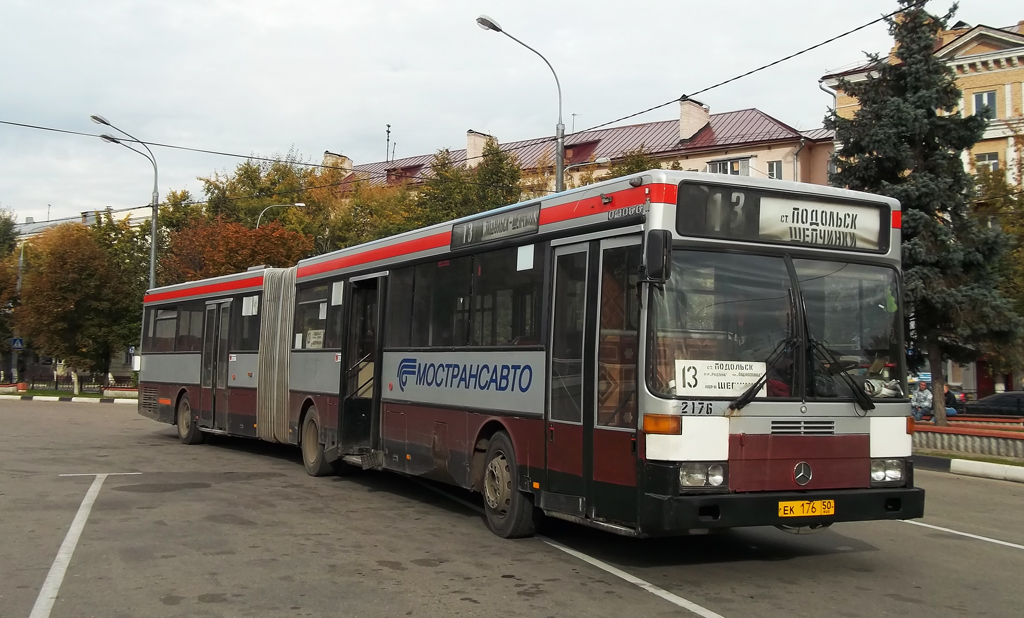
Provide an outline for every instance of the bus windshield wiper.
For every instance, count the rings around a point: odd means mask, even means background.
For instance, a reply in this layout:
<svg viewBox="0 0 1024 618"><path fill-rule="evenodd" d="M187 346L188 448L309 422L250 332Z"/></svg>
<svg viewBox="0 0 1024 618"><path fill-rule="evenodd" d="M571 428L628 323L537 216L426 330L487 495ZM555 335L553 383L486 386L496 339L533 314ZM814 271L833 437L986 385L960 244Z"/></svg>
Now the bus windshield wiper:
<svg viewBox="0 0 1024 618"><path fill-rule="evenodd" d="M875 405L861 387L859 387L853 377L849 374L848 369L843 368L836 358L826 346L812 337L809 337L809 347L821 357L823 361L828 363L830 372L841 376L851 390L854 398L858 404L865 412L874 409Z"/></svg>
<svg viewBox="0 0 1024 618"><path fill-rule="evenodd" d="M760 390L767 382L769 374L780 361L788 357L789 350L794 344L798 342L798 338L792 336L788 336L780 341L767 359L765 371L758 379L732 402L729 406L731 410L739 410L748 405L755 397Z"/></svg>

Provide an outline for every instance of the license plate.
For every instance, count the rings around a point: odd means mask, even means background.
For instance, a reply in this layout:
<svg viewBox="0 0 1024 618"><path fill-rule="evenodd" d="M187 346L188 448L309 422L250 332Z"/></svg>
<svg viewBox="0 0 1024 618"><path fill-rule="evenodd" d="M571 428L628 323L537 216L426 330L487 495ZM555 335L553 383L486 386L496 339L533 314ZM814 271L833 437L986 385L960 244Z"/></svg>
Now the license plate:
<svg viewBox="0 0 1024 618"><path fill-rule="evenodd" d="M819 500L817 501L795 501L779 502L778 509L778 513L779 517L801 517L810 516L835 515L835 505L834 500Z"/></svg>

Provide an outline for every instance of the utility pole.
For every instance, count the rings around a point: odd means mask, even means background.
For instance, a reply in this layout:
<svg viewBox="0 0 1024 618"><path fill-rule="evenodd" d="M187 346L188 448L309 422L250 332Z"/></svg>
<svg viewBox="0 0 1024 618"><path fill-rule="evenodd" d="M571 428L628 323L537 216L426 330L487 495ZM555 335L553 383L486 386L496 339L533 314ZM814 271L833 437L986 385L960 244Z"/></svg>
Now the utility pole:
<svg viewBox="0 0 1024 618"><path fill-rule="evenodd" d="M20 331L15 327L12 333L13 338L12 341L12 375L15 385L19 382L20 377L19 372L19 362L20 350L14 348L14 340L20 339ZM22 287L23 270L24 262L24 254L25 240L23 239L21 244L18 265L18 270L16 284L16 295L20 296L20 292Z"/></svg>

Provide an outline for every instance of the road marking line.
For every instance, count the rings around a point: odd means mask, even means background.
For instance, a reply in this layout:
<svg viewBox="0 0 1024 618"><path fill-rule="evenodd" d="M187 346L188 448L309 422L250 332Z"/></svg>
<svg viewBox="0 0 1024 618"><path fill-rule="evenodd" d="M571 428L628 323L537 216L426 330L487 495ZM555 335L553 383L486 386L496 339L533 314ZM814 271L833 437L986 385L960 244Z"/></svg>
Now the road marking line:
<svg viewBox="0 0 1024 618"><path fill-rule="evenodd" d="M966 537L989 542L1018 549L1024 550L1024 545L1017 544L987 537L959 531L947 528L916 521L908 520L900 520L904 523L916 525Z"/></svg>
<svg viewBox="0 0 1024 618"><path fill-rule="evenodd" d="M100 476L127 475L139 475L143 473L139 472L123 472L121 473L76 473L60 474L57 476L64 477L91 476Z"/></svg>
<svg viewBox="0 0 1024 618"><path fill-rule="evenodd" d="M657 596L704 618L724 618L723 616L639 578L597 559L570 548L544 536L536 535L536 539L635 585ZM439 494L482 514L484 513L483 508L416 479L410 479L423 487Z"/></svg>
<svg viewBox="0 0 1024 618"><path fill-rule="evenodd" d="M86 494L41 588L29 618L48 618L56 599L66 571L97 496L108 474L96 474L95 479Z"/></svg>
<svg viewBox="0 0 1024 618"><path fill-rule="evenodd" d="M545 537L537 535L537 538L547 544L641 588L663 599L687 610L703 618L723 618L723 616L684 598L670 592L597 559L572 549Z"/></svg>

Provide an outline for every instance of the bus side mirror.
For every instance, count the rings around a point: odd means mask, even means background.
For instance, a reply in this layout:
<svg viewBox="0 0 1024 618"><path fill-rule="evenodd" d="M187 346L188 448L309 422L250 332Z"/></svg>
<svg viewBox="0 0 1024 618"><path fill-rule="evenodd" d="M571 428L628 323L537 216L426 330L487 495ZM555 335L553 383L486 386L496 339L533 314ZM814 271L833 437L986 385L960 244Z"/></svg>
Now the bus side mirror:
<svg viewBox="0 0 1024 618"><path fill-rule="evenodd" d="M645 249L645 263L648 280L663 283L669 279L672 259L672 239L671 232L667 230L651 230L647 235Z"/></svg>

